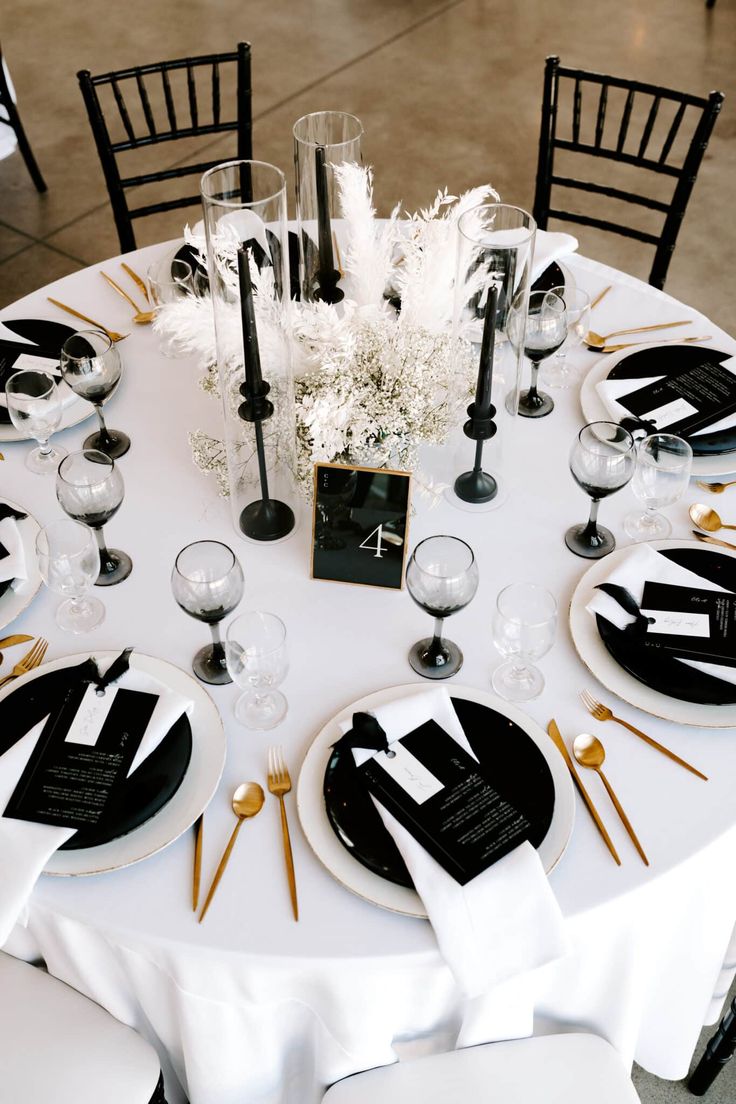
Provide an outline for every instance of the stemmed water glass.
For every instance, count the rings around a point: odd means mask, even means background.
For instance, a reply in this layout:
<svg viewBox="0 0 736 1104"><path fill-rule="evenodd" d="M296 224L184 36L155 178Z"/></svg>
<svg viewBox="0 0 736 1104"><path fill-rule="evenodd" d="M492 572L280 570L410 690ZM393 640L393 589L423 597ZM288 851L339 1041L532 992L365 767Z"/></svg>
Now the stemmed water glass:
<svg viewBox="0 0 736 1104"><path fill-rule="evenodd" d="M638 442L636 449L636 464L632 481L633 494L647 507L643 513L637 512L628 515L624 521L624 528L627 534L636 541L663 539L670 535L672 528L670 521L662 514L657 511L678 501L686 490L690 477L693 454L691 446L685 440L670 434L658 433L649 436Z"/></svg>
<svg viewBox="0 0 736 1104"><path fill-rule="evenodd" d="M55 619L61 629L75 633L81 633L94 628L104 620L105 607L98 599L87 595L94 584L99 568L99 558L97 546L92 532L87 526L70 518L61 518L38 531L35 543L40 574L49 588L66 599L57 607Z"/></svg>
<svg viewBox="0 0 736 1104"><path fill-rule="evenodd" d="M192 617L210 625L212 643L202 648L195 654L192 665L194 673L205 683L218 685L230 683L232 680L227 668L225 650L219 633L219 624L239 603L243 595L244 583L243 572L235 555L227 545L216 541L198 541L185 546L176 557L171 579L172 591L177 604Z"/></svg>
<svg viewBox="0 0 736 1104"><path fill-rule="evenodd" d="M524 355L531 361L531 386L519 394L518 413L525 417L536 418L548 415L555 407L551 397L537 388L540 363L559 349L567 335L567 315L564 301L556 293L543 292L531 292L525 319L522 302L514 306L509 322L509 337L518 349L523 336Z"/></svg>
<svg viewBox="0 0 736 1104"><path fill-rule="evenodd" d="M545 685L543 675L531 662L539 659L549 651L554 639L557 615L557 604L552 594L542 587L535 584L520 583L507 586L498 595L493 620L493 639L496 649L508 660L494 671L492 682L494 690L508 701L527 701L539 696Z"/></svg>
<svg viewBox="0 0 736 1104"><path fill-rule="evenodd" d="M569 464L572 475L578 484L592 500L588 523L571 527L565 534L565 542L568 548L576 554L586 558L601 558L615 549L615 539L610 530L596 524L600 500L623 488L632 479L635 463L635 445L631 433L615 422L600 421L589 423L581 429L572 447Z"/></svg>
<svg viewBox="0 0 736 1104"><path fill-rule="evenodd" d="M60 365L63 378L75 394L91 402L95 407L100 427L99 431L85 438L84 449L96 449L115 459L127 453L130 447L130 438L120 430L108 430L102 411L102 404L116 390L122 371L122 363L118 349L107 334L96 330L86 330L73 334L61 348Z"/></svg>
<svg viewBox="0 0 736 1104"><path fill-rule="evenodd" d="M69 454L59 466L56 489L58 501L68 516L89 526L94 532L99 548L99 575L96 581L97 586L108 586L120 583L130 575L132 568L132 559L124 551L106 547L102 528L117 512L124 498L124 484L119 469L108 455L97 450L84 450Z"/></svg>
<svg viewBox="0 0 736 1104"><path fill-rule="evenodd" d="M424 539L415 548L408 563L406 575L407 589L417 605L435 618L434 635L417 642L411 649L408 656L411 667L419 674L427 678L442 679L452 676L462 667L463 654L456 644L442 637L444 619L467 606L474 596L478 585L478 569L472 549L463 541L453 536L439 535Z"/></svg>
<svg viewBox="0 0 736 1104"><path fill-rule="evenodd" d="M581 345L589 329L591 304L590 297L587 292L579 288L556 287L551 291L565 302L567 321L567 337L555 355L546 360L541 371L541 378L544 385L562 389L570 387L575 378L575 374L568 361L568 353Z"/></svg>
<svg viewBox="0 0 736 1104"><path fill-rule="evenodd" d="M244 692L235 704L235 716L247 729L268 730L279 724L287 714L288 704L284 694L277 689L288 672L285 625L276 615L262 611L249 611L236 617L228 627L226 635L226 652L227 666L233 680Z"/></svg>
<svg viewBox="0 0 736 1104"><path fill-rule="evenodd" d="M7 380L5 390L9 415L12 423L20 432L35 439L40 445L26 456L25 464L33 472L39 474L55 473L62 458L67 455L66 450L58 446L52 447L49 442L51 435L59 428L62 412L62 399L53 377L44 371L24 370L15 373Z"/></svg>

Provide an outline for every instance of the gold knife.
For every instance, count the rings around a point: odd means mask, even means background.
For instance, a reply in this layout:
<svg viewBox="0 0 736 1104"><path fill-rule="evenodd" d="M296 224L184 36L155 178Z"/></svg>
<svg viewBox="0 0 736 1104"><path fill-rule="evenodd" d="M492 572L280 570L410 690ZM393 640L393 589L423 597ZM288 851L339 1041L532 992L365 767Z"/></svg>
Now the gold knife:
<svg viewBox="0 0 736 1104"><path fill-rule="evenodd" d="M609 285L602 290L593 300L590 305L591 310L597 306L607 294L611 289L612 285Z"/></svg>
<svg viewBox="0 0 736 1104"><path fill-rule="evenodd" d="M121 267L128 275L138 287L141 291L145 298L146 302L150 303L149 293L146 284L140 276L136 273L125 263L121 261Z"/></svg>
<svg viewBox="0 0 736 1104"><path fill-rule="evenodd" d="M711 544L733 550L736 550L736 545L715 537L707 535L696 530L692 530L693 535L699 540Z"/></svg>
<svg viewBox="0 0 736 1104"><path fill-rule="evenodd" d="M560 752L566 764L576 786L608 848L617 864L621 866L621 861L613 843L596 809L581 780L565 745L555 720L553 718L548 725L548 733Z"/></svg>
<svg viewBox="0 0 736 1104"><path fill-rule="evenodd" d="M194 824L195 836L195 844L193 874L192 907L195 914L198 906L201 874L201 869L203 838L203 813Z"/></svg>
<svg viewBox="0 0 736 1104"><path fill-rule="evenodd" d="M0 640L0 649L31 641L34 638L30 635L18 634L5 637Z"/></svg>

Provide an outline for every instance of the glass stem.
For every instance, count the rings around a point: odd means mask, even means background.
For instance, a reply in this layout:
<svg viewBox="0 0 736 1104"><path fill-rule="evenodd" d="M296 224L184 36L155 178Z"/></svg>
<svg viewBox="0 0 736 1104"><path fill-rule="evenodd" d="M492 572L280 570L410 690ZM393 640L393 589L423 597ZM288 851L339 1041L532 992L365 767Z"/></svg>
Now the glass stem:
<svg viewBox="0 0 736 1104"><path fill-rule="evenodd" d="M436 616L434 623L434 629L432 643L432 648L441 648L444 620L444 619Z"/></svg>
<svg viewBox="0 0 736 1104"><path fill-rule="evenodd" d="M49 456L52 452L52 449L50 445L50 440L48 437L42 440L38 438L39 450L39 455L45 457Z"/></svg>
<svg viewBox="0 0 736 1104"><path fill-rule="evenodd" d="M94 531L98 546L100 562L100 573L105 574L109 573L115 569L116 565L110 556L104 537L102 525L98 527L94 527Z"/></svg>
<svg viewBox="0 0 736 1104"><path fill-rule="evenodd" d="M597 528L597 518L600 499L593 498L591 502L591 506L589 518L585 529L582 536L591 539L597 539L599 535Z"/></svg>
<svg viewBox="0 0 736 1104"><path fill-rule="evenodd" d="M209 626L210 628L213 644L213 658L224 665L225 661L225 656L224 647L221 640L220 629L220 622L211 622Z"/></svg>
<svg viewBox="0 0 736 1104"><path fill-rule="evenodd" d="M112 443L112 440L106 426L101 404L96 404L95 407L99 423L102 442L108 445Z"/></svg>
<svg viewBox="0 0 736 1104"><path fill-rule="evenodd" d="M528 394L528 400L534 401L538 395L537 388L539 368L539 362L537 361L531 360L531 383Z"/></svg>

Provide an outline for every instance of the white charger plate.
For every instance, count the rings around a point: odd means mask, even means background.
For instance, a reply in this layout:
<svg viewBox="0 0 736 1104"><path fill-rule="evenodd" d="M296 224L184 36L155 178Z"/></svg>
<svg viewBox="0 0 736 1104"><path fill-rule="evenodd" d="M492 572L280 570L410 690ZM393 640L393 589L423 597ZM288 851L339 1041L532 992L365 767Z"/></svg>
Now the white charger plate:
<svg viewBox="0 0 736 1104"><path fill-rule="evenodd" d="M607 421L611 420L611 414L606 407L596 389L596 385L604 381L613 367L628 356L644 349L644 345L610 354L598 354L599 362L588 371L582 382L580 393L580 405L586 422L603 420ZM710 477L731 475L736 472L736 451L727 453L693 457L692 470L692 477ZM647 344L648 348L666 348L670 343ZM698 343L704 348L713 347L708 342ZM633 380L632 387L637 382Z"/></svg>
<svg viewBox="0 0 736 1104"><path fill-rule="evenodd" d="M12 623L32 602L42 585L42 579L39 571L35 544L36 536L40 529L38 522L20 505L3 497L1 501L19 512L27 513L27 517L16 522L23 546L29 577L16 589L9 587L0 597L0 630Z"/></svg>
<svg viewBox="0 0 736 1104"><path fill-rule="evenodd" d="M631 545L617 550L602 559L593 562L580 580L571 598L569 617L572 640L580 658L591 673L604 686L622 700L659 718L700 727L723 728L736 727L736 705L712 705L686 702L651 689L623 669L609 653L599 636L595 618L585 608L592 599L595 587L606 580L624 556L631 551ZM736 553L699 544L695 542L670 539L649 543L653 550L682 548L691 549L699 553L711 551L736 559Z"/></svg>
<svg viewBox="0 0 736 1104"><path fill-rule="evenodd" d="M43 871L48 874L66 876L97 874L125 867L153 855L173 842L191 826L205 809L216 791L225 764L226 742L222 721L217 707L201 684L193 677L165 660L134 652L130 661L131 667L146 672L172 690L193 702L189 720L192 732L192 749L190 762L180 786L169 801L147 821L126 835L99 846L70 851L58 851L51 857ZM24 677L24 683L52 671L79 664L91 654L99 660L116 658L118 651L96 651L80 653L45 663ZM0 691L0 702L13 692L14 684L10 683Z"/></svg>
<svg viewBox="0 0 736 1104"><path fill-rule="evenodd" d="M307 752L300 772L297 790L297 808L304 833L317 858L343 886L360 897L387 910L422 919L428 918L423 904L416 891L395 884L370 871L350 855L337 838L327 816L323 794L324 774L332 752L331 745L342 736L338 723L358 711L374 710L392 699L426 692L426 685L414 683L379 690L343 708L319 732ZM554 785L555 803L550 827L537 850L547 875L561 859L573 833L575 802L572 780L562 758L549 737L540 726L518 708L492 694L472 688L453 685L447 688L451 696L479 703L493 709L516 723L537 745L547 761Z"/></svg>

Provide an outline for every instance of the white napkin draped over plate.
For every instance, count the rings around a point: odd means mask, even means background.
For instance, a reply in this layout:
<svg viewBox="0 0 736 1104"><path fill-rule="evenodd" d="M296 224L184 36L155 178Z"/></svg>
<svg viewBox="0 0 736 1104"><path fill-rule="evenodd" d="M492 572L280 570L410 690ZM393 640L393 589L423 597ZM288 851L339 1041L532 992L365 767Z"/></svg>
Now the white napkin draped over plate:
<svg viewBox="0 0 736 1104"><path fill-rule="evenodd" d="M460 885L414 838L379 801L373 799L378 812L401 853L433 927L441 953L463 992L469 997L477 996L512 976L534 969L567 954L569 947L563 917L535 849L526 841L465 885ZM476 761L445 688L434 688L425 692L394 700L373 711L390 744L432 718ZM354 748L357 766L375 753ZM343 734L353 726L350 718L341 724Z"/></svg>
<svg viewBox="0 0 736 1104"><path fill-rule="evenodd" d="M0 557L0 582L12 580L13 590L27 579L28 575L25 552L20 532L16 520L11 517L7 517L0 522L0 542L8 552L7 556Z"/></svg>
<svg viewBox="0 0 736 1104"><path fill-rule="evenodd" d="M7 940L48 860L60 846L70 838L76 830L7 817L2 814L26 765L46 722L45 717L0 757L0 947ZM109 688L121 688L159 694L159 698L128 774L128 778L145 758L152 753L179 717L192 711L193 703L142 671L132 667Z"/></svg>
<svg viewBox="0 0 736 1104"><path fill-rule="evenodd" d="M535 242L531 276L531 283L538 279L552 263L560 260L578 250L579 243L575 237L567 233L546 231L538 229L535 236Z"/></svg>
<svg viewBox="0 0 736 1104"><path fill-rule="evenodd" d="M630 592L637 604L641 606L644 583L648 581L724 593L729 593L726 589L676 564L645 544L632 547L603 581L621 586ZM629 614L609 595L598 590L585 608L593 615L599 614L621 630L635 621L634 616ZM672 658L714 677L736 685L736 668L720 664L682 658L673 654Z"/></svg>

